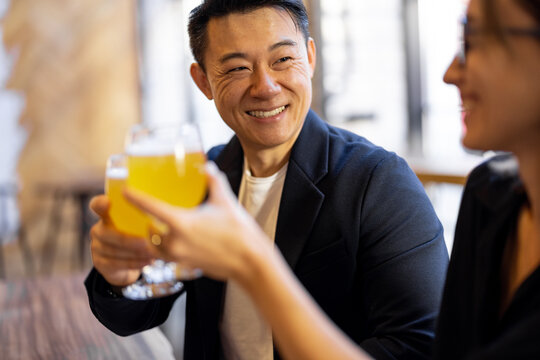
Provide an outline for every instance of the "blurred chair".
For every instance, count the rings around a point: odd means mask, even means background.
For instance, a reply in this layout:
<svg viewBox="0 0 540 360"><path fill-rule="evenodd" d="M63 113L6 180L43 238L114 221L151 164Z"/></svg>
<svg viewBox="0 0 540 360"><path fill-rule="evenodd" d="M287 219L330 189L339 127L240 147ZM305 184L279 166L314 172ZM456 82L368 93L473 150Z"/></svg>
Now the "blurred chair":
<svg viewBox="0 0 540 360"><path fill-rule="evenodd" d="M15 202L18 188L14 183L1 183L0 186L0 279L6 278L6 267L4 250L4 246L14 238L15 238L20 248L23 258L24 265L27 276L32 276L34 273L34 263L32 253L27 242L25 228L19 223L16 224L13 229L10 229L9 213L10 209L9 205L11 201Z"/></svg>
<svg viewBox="0 0 540 360"><path fill-rule="evenodd" d="M37 188L40 195L51 198L51 207L48 216L48 227L45 234L45 238L41 252L40 273L47 274L51 274L61 232L64 228L65 223L70 222L75 224L75 240L74 253L72 259L72 268L77 269L85 268L86 258L89 242L89 231L91 226L97 221L97 217L89 208L89 201L95 195L103 193L104 185L104 179L100 177L95 178L88 178L60 183L40 183ZM73 211L66 216L65 211L66 205L74 205Z"/></svg>

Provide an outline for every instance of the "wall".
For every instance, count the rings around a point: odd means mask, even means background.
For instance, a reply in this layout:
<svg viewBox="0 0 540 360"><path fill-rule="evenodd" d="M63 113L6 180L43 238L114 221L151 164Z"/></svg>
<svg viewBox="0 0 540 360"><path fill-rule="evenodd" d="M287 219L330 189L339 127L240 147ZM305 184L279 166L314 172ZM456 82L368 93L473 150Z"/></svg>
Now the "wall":
<svg viewBox="0 0 540 360"><path fill-rule="evenodd" d="M0 214L0 236L6 235L14 233L17 226L18 219L18 215L15 198L12 196L8 196L9 189L12 188L17 181L16 170L18 155L23 145L25 137L25 131L19 126L17 121L24 105L24 99L22 95L15 91L6 89L5 84L7 83L13 62L14 57L9 54L0 41L0 189L2 190L0 198L1 209ZM9 5L8 0L0 0L0 19L5 13ZM0 26L0 39L2 36L3 31Z"/></svg>
<svg viewBox="0 0 540 360"><path fill-rule="evenodd" d="M121 151L125 132L129 126L140 119L134 12L134 0L65 0L16 0L9 3L0 24L4 45L14 62L4 87L10 92L20 94L24 100L24 107L19 115L15 109L8 122L13 134L14 119L18 114L18 124L26 130L27 137L25 145L18 157L17 169L21 186L19 207L23 221L29 223L43 215L45 210L39 202L38 190L43 183L63 184L102 177L106 158L109 153ZM16 158L17 146L8 146L12 151L9 158Z"/></svg>

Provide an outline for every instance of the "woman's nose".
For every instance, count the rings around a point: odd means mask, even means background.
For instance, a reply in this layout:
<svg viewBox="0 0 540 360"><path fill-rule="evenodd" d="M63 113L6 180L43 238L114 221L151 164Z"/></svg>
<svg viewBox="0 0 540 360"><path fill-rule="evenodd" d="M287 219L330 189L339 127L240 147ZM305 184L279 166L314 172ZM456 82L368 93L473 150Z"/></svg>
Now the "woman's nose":
<svg viewBox="0 0 540 360"><path fill-rule="evenodd" d="M460 61L458 56L454 56L453 60L452 61L446 71L443 77L443 81L448 84L450 84L457 85L460 81L462 76L463 66Z"/></svg>

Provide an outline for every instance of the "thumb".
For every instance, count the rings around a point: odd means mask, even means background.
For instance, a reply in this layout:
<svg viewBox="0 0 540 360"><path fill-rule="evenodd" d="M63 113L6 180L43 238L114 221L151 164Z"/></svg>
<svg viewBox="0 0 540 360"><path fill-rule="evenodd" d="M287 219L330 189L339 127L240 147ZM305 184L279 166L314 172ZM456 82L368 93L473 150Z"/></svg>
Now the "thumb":
<svg viewBox="0 0 540 360"><path fill-rule="evenodd" d="M237 202L236 196L234 194L231 189L227 179L223 172L220 171L214 162L210 161L205 164L206 175L207 173L208 187L209 195L208 202L214 204L232 204Z"/></svg>
<svg viewBox="0 0 540 360"><path fill-rule="evenodd" d="M88 207L106 223L110 223L110 219L109 214L110 203L109 198L105 195L97 195L91 199Z"/></svg>

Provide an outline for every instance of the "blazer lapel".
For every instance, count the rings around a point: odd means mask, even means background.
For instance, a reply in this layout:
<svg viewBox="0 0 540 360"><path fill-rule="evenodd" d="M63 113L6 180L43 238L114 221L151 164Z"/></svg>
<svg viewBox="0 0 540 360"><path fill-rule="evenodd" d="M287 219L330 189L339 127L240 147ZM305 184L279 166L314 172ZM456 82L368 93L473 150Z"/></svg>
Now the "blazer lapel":
<svg viewBox="0 0 540 360"><path fill-rule="evenodd" d="M304 123L303 128L291 152L286 178L281 199L275 238L276 245L280 250L290 267L294 269L312 229L324 199L324 194L317 188L316 184L328 171L328 159L329 137L327 127L314 112L310 111Z"/></svg>
<svg viewBox="0 0 540 360"><path fill-rule="evenodd" d="M329 136L327 127L314 112L310 111L307 116L300 134L292 149L281 200L275 238L276 245L280 250L291 268L295 266L314 224L324 199L324 194L317 188L316 184L328 171L328 160ZM205 294L199 301L205 301L199 304L199 319L205 323L204 329L215 329L222 312L225 286L223 282L216 282L206 279L199 279L199 291ZM226 175L233 191L238 196L242 173L244 155L238 139L235 135L228 144L221 149L211 152L210 157ZM210 352L217 349L213 346L220 341L216 331L205 332L206 339L204 342Z"/></svg>
<svg viewBox="0 0 540 360"><path fill-rule="evenodd" d="M276 245L280 250L290 267L294 269L295 266L307 240L321 206L324 199L324 195L316 187L301 171L296 164L290 163L288 169L287 176L282 195L276 230L275 241Z"/></svg>
<svg viewBox="0 0 540 360"><path fill-rule="evenodd" d="M275 242L291 268L295 266L310 234L324 199L324 194L315 186L328 172L329 133L326 124L310 109L306 118L300 134L292 149L283 190L276 229ZM219 168L226 173L232 189L236 195L238 195L242 174L242 167L244 155L238 139L235 135L222 150L215 160Z"/></svg>
<svg viewBox="0 0 540 360"><path fill-rule="evenodd" d="M226 175L232 190L238 196L242 174L244 155L239 141L237 137L234 135L230 142L222 150L215 160L217 165Z"/></svg>
<svg viewBox="0 0 540 360"><path fill-rule="evenodd" d="M190 293L194 293L193 308L197 309L198 318L193 318L189 324L199 330L194 333L201 334L199 338L189 340L191 347L196 347L195 341L199 344L198 348L202 353L194 353L193 357L198 358L202 356L209 359L220 358L221 344L218 329L223 311L225 288L225 283L207 278L202 278L194 281L194 288ZM215 161L216 164L226 175L233 191L238 194L242 174L243 152L238 140L235 135L229 143L221 148L212 149L209 153L209 159ZM191 304L190 300L188 294L188 304Z"/></svg>

